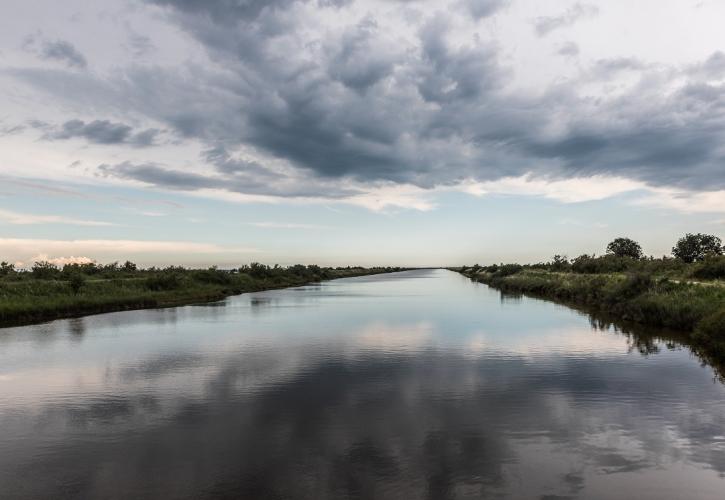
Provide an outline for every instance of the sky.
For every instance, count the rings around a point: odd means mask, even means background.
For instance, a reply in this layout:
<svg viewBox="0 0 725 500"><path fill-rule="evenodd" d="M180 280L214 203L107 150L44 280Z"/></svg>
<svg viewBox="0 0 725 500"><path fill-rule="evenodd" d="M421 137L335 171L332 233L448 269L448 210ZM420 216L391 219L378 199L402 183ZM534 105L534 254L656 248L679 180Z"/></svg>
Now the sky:
<svg viewBox="0 0 725 500"><path fill-rule="evenodd" d="M603 253L609 240L623 235L638 240L647 254L663 256L686 231L725 235L725 3L717 0L571 0L95 0L25 0L4 3L0 24L0 259L25 267L38 259L55 262L132 260L142 265L235 266L254 261L277 264L441 266L480 263L545 261L555 254Z"/></svg>

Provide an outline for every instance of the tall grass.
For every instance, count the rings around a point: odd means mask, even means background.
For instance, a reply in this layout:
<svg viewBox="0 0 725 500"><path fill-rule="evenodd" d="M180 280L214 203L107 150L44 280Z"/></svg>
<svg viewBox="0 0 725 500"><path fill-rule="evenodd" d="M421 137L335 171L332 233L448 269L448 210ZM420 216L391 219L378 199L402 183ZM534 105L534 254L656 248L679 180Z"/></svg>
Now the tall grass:
<svg viewBox="0 0 725 500"><path fill-rule="evenodd" d="M87 272L74 268L72 273L54 272L43 269L38 279L38 273L11 273L0 278L0 326L29 323L57 318L78 316L96 313L132 309L161 307L216 300L235 294L300 285L321 280L397 271L401 268L321 268L317 266L296 266L292 268L272 267L257 264L232 271L215 269L195 270L176 268L142 270L115 268L107 272Z"/></svg>

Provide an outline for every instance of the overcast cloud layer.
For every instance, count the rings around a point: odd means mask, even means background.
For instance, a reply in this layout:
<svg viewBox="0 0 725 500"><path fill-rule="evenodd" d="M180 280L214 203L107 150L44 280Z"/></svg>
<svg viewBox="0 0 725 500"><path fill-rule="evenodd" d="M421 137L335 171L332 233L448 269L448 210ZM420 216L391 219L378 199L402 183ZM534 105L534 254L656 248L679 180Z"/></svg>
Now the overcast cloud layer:
<svg viewBox="0 0 725 500"><path fill-rule="evenodd" d="M601 239L627 232L658 254L669 252L676 231L715 232L725 218L725 53L725 3L699 0L564 0L550 3L537 0L128 0L68 1L29 0L6 5L0 24L0 219L13 249L7 256L25 263L35 255L52 254L45 244L53 238L69 256L100 251L72 241L188 241L190 223L196 238L224 249L295 249L295 255L279 255L279 260L295 262L302 248L317 260L357 252L356 259L380 252L406 256L431 247L424 265L460 258L425 236L449 232L458 240L484 217L498 247L520 245L515 235L547 230L525 259L540 259L557 252L601 251ZM151 203L167 200L186 208L142 208L127 200L146 199ZM481 232L465 255L475 255L489 239ZM678 229L653 229L676 216ZM399 237L397 248L379 244ZM18 241L44 242L22 249ZM547 216L550 206L559 206L563 212ZM239 228L222 227L234 220Z"/></svg>
<svg viewBox="0 0 725 500"><path fill-rule="evenodd" d="M153 33L129 29L126 39L117 41L127 52L114 63L82 54L88 38L66 39L31 27L15 49L26 56L1 70L5 84L42 97L72 116L19 116L3 120L5 133L33 130L41 141L77 140L122 148L89 168L100 179L129 180L175 190L221 190L248 195L336 199L358 196L380 186L403 185L432 189L527 175L549 180L598 176L630 179L651 187L717 191L725 188L725 54L713 45L702 58L684 63L643 59L629 55L592 59L579 56L587 49L568 37L581 24L596 25L610 5L561 2L547 15L524 11L525 1L483 0L385 2L288 0L255 1L150 0L127 3L125 12L140 26L165 25L173 35L157 42ZM563 67L561 77L522 85L520 65L511 54L519 49L497 23L514 23L542 43L554 44L549 63ZM195 144L198 157L139 161L127 148L178 147ZM154 56L161 45L176 61Z"/></svg>

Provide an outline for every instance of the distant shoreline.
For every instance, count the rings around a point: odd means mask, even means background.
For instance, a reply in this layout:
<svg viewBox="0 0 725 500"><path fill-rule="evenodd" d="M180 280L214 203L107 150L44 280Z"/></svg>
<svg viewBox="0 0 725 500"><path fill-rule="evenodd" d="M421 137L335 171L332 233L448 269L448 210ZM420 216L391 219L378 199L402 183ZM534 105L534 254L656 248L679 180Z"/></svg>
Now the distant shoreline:
<svg viewBox="0 0 725 500"><path fill-rule="evenodd" d="M175 307L212 302L240 294L287 288L345 278L397 272L408 270L403 268L316 268L309 272L303 272L304 266L293 268L265 268L269 275L253 275L243 272L231 272L214 269L204 270L192 270L179 268L123 273L123 277L108 277L97 279L84 279L77 292L72 292L72 279L41 280L24 277L16 281L0 280L0 329L43 323L60 319L67 319L114 312Z"/></svg>

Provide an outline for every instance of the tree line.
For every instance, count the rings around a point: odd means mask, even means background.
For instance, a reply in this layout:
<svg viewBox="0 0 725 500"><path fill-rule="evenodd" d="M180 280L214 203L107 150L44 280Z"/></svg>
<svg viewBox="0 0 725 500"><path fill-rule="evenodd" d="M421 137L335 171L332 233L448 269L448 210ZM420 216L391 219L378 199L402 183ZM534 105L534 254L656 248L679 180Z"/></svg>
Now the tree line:
<svg viewBox="0 0 725 500"><path fill-rule="evenodd" d="M519 264L495 264L487 266L477 265L463 268L476 272L483 271L502 277L515 274L525 268L545 270L555 272L571 272L585 274L594 274L613 273L633 271L649 273L664 273L676 275L685 275L700 279L725 279L725 249L720 238L714 235L698 233L688 233L677 241L672 249L671 256L663 256L662 258L646 257L640 244L631 238L623 237L616 238L607 244L604 256L586 254L570 259L565 255L556 255L549 261L524 266Z"/></svg>

